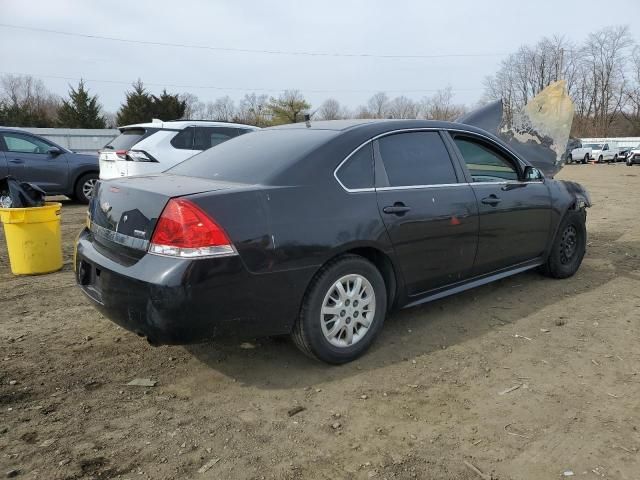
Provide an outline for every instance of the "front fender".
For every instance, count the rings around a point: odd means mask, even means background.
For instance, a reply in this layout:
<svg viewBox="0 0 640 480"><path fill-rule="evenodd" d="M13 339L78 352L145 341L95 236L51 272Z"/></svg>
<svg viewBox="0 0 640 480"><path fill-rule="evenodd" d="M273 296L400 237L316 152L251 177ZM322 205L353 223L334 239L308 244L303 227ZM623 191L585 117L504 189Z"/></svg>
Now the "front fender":
<svg viewBox="0 0 640 480"><path fill-rule="evenodd" d="M552 213L550 233L547 248L547 252L549 251L557 233L559 227L568 210L582 210L586 216L586 209L592 206L591 198L587 190L579 183L565 180L550 180L548 183L551 197Z"/></svg>

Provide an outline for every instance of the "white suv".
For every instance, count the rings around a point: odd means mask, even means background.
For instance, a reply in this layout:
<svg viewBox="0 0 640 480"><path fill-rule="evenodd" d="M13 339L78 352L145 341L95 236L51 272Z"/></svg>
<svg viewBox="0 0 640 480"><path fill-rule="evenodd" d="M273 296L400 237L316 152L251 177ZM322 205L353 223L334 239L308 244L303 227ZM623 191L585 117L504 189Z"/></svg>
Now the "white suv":
<svg viewBox="0 0 640 480"><path fill-rule="evenodd" d="M153 122L119 127L121 133L101 150L99 155L100 179L105 179L161 172L200 152L232 138L259 129L253 126L223 122L205 121L172 121L164 122L155 119Z"/></svg>

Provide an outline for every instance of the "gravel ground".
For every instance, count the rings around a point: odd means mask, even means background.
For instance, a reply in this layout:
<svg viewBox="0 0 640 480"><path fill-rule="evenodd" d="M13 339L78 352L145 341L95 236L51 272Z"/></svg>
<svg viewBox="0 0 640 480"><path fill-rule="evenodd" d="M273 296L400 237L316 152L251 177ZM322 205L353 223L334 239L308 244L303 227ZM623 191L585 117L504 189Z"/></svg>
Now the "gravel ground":
<svg viewBox="0 0 640 480"><path fill-rule="evenodd" d="M153 347L99 315L75 286L71 264L73 239L84 221L84 208L67 202L63 208L64 269L58 273L33 277L12 277L3 238L0 242L0 477L55 479L98 478L159 479L337 479L483 479L470 465L482 471L487 479L553 479L572 471L576 478L640 479L640 323L640 218L640 169L617 165L567 166L558 177L579 181L589 188L595 204L588 214L589 249L578 275L566 280L550 280L532 271L426 305L392 314L374 348L357 362L334 368L306 359L285 339L260 339L244 346L233 342L185 347ZM136 377L158 381L155 387L127 386Z"/></svg>

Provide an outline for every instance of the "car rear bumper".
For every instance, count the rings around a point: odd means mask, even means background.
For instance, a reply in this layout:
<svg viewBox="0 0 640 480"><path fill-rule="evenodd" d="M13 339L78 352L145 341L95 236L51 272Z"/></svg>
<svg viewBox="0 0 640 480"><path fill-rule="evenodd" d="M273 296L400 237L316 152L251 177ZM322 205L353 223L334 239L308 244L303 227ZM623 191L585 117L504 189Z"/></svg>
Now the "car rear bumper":
<svg viewBox="0 0 640 480"><path fill-rule="evenodd" d="M77 284L102 314L124 328L147 338L153 345L197 343L220 337L255 337L289 333L297 315L307 279L313 273L302 270L256 275L248 272L239 256L191 260L147 254L137 259L124 260L115 256L101 244L94 241L92 233L86 229L78 236L74 262Z"/></svg>

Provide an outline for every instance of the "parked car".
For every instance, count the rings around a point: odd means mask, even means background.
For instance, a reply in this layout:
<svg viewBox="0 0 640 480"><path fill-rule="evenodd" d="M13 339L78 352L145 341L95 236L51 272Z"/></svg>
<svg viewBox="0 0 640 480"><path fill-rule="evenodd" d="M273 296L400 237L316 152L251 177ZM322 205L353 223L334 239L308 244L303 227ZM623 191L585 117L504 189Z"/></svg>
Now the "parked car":
<svg viewBox="0 0 640 480"><path fill-rule="evenodd" d="M11 175L19 180L32 183L40 187L49 195L64 195L83 203L88 203L92 195L95 184L98 178L99 168L97 155L91 155L75 153L44 138L18 129L0 128L0 177Z"/></svg>
<svg viewBox="0 0 640 480"><path fill-rule="evenodd" d="M162 174L100 182L89 209L89 226L80 233L76 246L75 267L77 282L98 310L121 326L147 338L152 345L192 343L228 335L258 336L290 334L303 352L326 362L340 364L357 358L373 343L390 309L411 307L537 267L553 278L566 278L577 272L585 253L587 192L577 183L549 179L492 134L468 125L424 120L356 120L287 125L241 136L195 156Z"/></svg>
<svg viewBox="0 0 640 480"><path fill-rule="evenodd" d="M580 163L585 164L589 162L592 158L592 148L594 144L579 144L573 148L567 158L567 163Z"/></svg>
<svg viewBox="0 0 640 480"><path fill-rule="evenodd" d="M631 151L632 147L626 146L625 147L621 147L619 148L618 157L618 161L620 161L625 162L630 151Z"/></svg>
<svg viewBox="0 0 640 480"><path fill-rule="evenodd" d="M637 163L640 163L640 144L630 149L626 157L626 164L627 166L631 166Z"/></svg>
<svg viewBox="0 0 640 480"><path fill-rule="evenodd" d="M241 124L207 121L156 121L149 123L118 127L121 133L100 152L100 179L106 179L161 172L200 152L234 137L256 130L259 128Z"/></svg>
<svg viewBox="0 0 640 480"><path fill-rule="evenodd" d="M618 158L619 149L616 147L611 147L607 142L602 144L588 144L587 146L591 148L590 158L598 163L602 163L617 162Z"/></svg>

